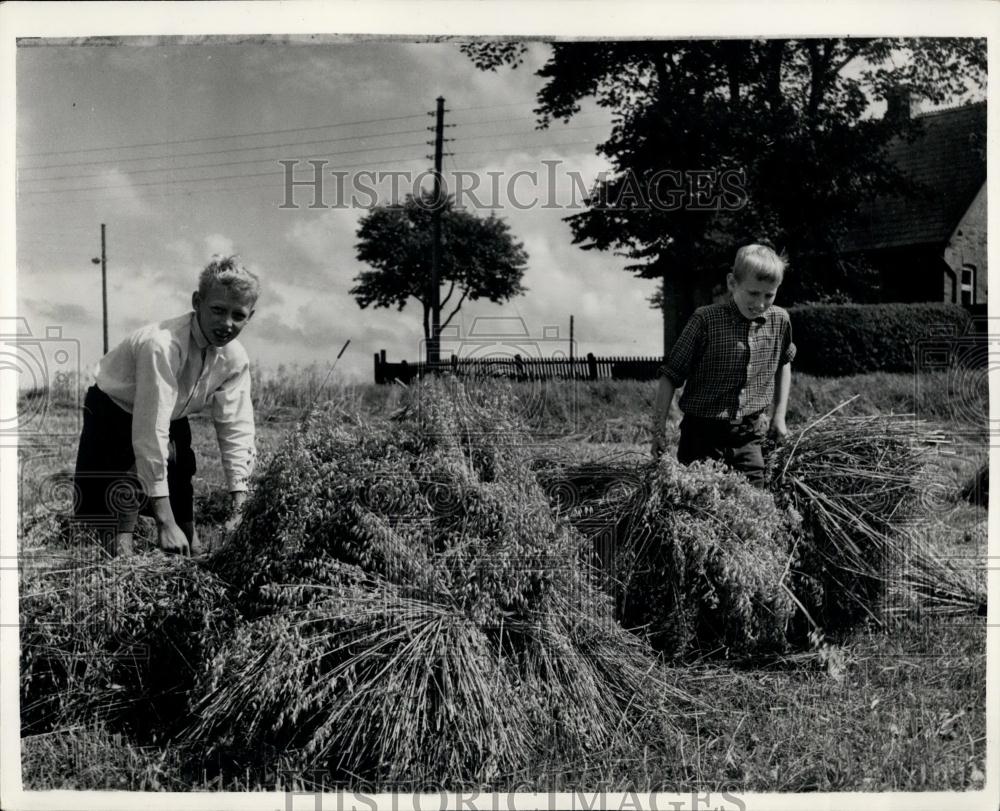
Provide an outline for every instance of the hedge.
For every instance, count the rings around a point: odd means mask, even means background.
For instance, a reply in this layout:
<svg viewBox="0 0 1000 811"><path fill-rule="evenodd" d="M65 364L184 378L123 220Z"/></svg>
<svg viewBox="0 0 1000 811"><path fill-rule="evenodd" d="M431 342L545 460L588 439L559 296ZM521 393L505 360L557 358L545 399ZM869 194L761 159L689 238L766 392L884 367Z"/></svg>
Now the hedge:
<svg viewBox="0 0 1000 811"><path fill-rule="evenodd" d="M959 305L940 303L889 303L885 304L819 304L794 307L789 310L797 352L794 364L795 371L824 376L840 376L876 372L912 372L918 369L942 368L957 361L977 365L984 348L973 345L971 315Z"/></svg>

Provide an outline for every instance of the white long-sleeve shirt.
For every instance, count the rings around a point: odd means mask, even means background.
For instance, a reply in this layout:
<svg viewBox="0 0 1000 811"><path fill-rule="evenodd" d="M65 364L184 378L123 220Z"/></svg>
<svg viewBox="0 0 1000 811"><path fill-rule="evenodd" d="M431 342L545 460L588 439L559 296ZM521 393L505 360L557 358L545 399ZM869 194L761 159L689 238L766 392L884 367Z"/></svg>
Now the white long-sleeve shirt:
<svg viewBox="0 0 1000 811"><path fill-rule="evenodd" d="M202 332L195 313L191 313L140 328L102 358L98 366L96 383L116 404L133 415L132 439L137 475L149 497L168 496L167 465L170 422L210 407L230 492L245 491L255 458L255 432L250 390L249 360L244 348L236 339L222 347L213 347Z"/></svg>

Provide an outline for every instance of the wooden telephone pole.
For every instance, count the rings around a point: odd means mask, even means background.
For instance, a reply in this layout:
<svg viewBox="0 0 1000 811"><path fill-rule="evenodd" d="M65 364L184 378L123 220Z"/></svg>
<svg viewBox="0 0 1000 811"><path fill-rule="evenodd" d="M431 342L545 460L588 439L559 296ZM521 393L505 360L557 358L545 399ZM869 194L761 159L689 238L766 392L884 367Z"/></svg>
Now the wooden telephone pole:
<svg viewBox="0 0 1000 811"><path fill-rule="evenodd" d="M431 336L427 359L431 363L438 363L440 359L440 272L441 250L441 181L443 150L444 109L445 100L442 96L437 98L434 150L434 195L432 257L431 280L431 307L432 311Z"/></svg>
<svg viewBox="0 0 1000 811"><path fill-rule="evenodd" d="M101 225L101 254L100 258L92 258L92 264L101 264L102 284L102 303L103 325L103 354L107 354L109 348L108 333L108 315L107 292L106 251L106 226L103 222Z"/></svg>

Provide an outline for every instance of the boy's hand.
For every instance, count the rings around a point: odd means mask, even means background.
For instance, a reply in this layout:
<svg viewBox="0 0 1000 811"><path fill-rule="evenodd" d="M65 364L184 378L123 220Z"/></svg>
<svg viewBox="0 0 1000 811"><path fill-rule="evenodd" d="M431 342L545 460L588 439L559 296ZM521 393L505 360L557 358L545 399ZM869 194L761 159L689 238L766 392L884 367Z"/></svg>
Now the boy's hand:
<svg viewBox="0 0 1000 811"><path fill-rule="evenodd" d="M784 418L772 417L769 434L778 441L783 441L789 434Z"/></svg>
<svg viewBox="0 0 1000 811"><path fill-rule="evenodd" d="M202 544L197 534L190 540L190 555L193 557L199 557L205 553L205 549Z"/></svg>
<svg viewBox="0 0 1000 811"><path fill-rule="evenodd" d="M231 503L230 508L231 514L229 519L225 522L224 527L227 532L234 531L240 524L242 520L242 507L248 494L244 491L235 491L230 494Z"/></svg>
<svg viewBox="0 0 1000 811"><path fill-rule="evenodd" d="M179 522L179 526L189 541L189 548L191 557L196 557L200 556L206 551L202 545L200 539L195 523L193 522Z"/></svg>
<svg viewBox="0 0 1000 811"><path fill-rule="evenodd" d="M191 549L187 538L176 522L163 522L158 527L158 545L166 553L177 553L185 556L190 555Z"/></svg>
<svg viewBox="0 0 1000 811"><path fill-rule="evenodd" d="M656 421L657 427L653 429L653 436L651 446L651 452L654 459L658 459L662 454L666 446L666 427L668 426L672 429L677 431L680 421L679 416L673 413L668 413L663 421Z"/></svg>
<svg viewBox="0 0 1000 811"><path fill-rule="evenodd" d="M654 460L656 460L663 454L663 446L665 442L665 437L662 430L654 430L651 446L651 454Z"/></svg>

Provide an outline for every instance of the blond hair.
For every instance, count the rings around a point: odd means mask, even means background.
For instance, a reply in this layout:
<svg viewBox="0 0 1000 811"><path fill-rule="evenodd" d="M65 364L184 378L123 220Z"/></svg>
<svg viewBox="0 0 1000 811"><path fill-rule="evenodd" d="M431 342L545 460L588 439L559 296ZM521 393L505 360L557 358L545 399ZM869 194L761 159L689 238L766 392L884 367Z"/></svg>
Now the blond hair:
<svg viewBox="0 0 1000 811"><path fill-rule="evenodd" d="M787 264L787 258L784 254L778 255L774 249L766 245L758 244L752 244L741 247L737 252L733 268L733 274L738 281L744 281L752 275L755 280L781 283Z"/></svg>
<svg viewBox="0 0 1000 811"><path fill-rule="evenodd" d="M258 277L237 261L238 256L234 255L225 257L214 255L212 261L200 272L198 289L200 296L205 297L213 286L219 285L226 288L233 294L252 303L256 302L260 293L260 285Z"/></svg>

